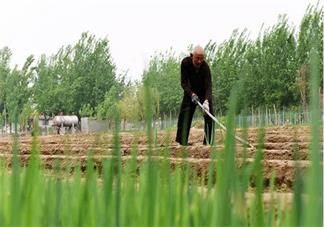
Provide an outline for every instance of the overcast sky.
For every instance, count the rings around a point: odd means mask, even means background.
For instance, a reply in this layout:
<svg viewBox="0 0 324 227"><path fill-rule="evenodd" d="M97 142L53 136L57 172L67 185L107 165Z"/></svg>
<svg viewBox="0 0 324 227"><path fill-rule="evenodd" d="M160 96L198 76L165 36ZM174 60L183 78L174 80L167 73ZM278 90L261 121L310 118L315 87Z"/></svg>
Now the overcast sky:
<svg viewBox="0 0 324 227"><path fill-rule="evenodd" d="M210 39L219 43L230 37L233 30L237 28L241 31L245 28L249 31L251 39L256 37L263 23L267 27L275 24L279 14L287 14L290 24L298 27L307 7L311 3L315 5L319 0L217 0L198 0L194 1L186 0L115 0L111 1L93 0L0 0L0 26L1 30L0 37L0 48L8 46L13 54L11 62L13 67L16 63L21 67L27 57L32 53L38 61L41 54L51 55L56 53L61 46L76 43L82 32L88 31L97 37L108 38L112 55L119 73L129 69L128 76L133 79L139 79L151 55L158 51L165 51L171 47L178 53L185 52L189 44L199 44L204 46ZM323 6L323 0L318 2Z"/></svg>

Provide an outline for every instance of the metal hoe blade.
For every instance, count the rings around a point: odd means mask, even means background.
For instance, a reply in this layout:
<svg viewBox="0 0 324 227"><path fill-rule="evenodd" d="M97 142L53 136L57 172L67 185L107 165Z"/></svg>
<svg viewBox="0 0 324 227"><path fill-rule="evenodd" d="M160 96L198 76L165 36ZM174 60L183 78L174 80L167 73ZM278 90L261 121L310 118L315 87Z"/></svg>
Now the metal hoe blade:
<svg viewBox="0 0 324 227"><path fill-rule="evenodd" d="M222 130L226 131L227 130L225 126L215 117L208 111L205 109L204 108L202 104L198 101L197 102L197 103L200 107L214 122L220 126ZM243 139L235 135L234 135L236 140L250 147L250 148L255 149L255 147Z"/></svg>

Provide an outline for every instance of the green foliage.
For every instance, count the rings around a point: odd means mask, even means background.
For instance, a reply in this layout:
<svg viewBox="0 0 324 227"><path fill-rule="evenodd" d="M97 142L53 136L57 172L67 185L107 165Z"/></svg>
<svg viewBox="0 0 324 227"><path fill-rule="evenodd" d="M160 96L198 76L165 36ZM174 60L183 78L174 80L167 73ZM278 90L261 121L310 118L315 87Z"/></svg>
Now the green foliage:
<svg viewBox="0 0 324 227"><path fill-rule="evenodd" d="M79 111L88 114L95 106L98 117L116 121L112 155L110 159L105 160L100 173L96 171L91 154L88 156L85 175L81 175L81 167L75 167L71 177L72 168L68 168L65 161L57 164L50 174L43 169L38 155L40 150L38 137L33 138L31 157L27 167L20 167L18 136L13 137L13 157L11 161L11 171L0 161L0 226L210 226L292 226L296 225L311 226L323 226L323 170L321 153L319 96L318 92L322 73L321 34L311 36L311 42L298 42L283 16L276 25L269 29L254 42L247 39L245 33L234 33L230 39L211 51L208 60L215 54L215 60L210 60L213 67L216 96L216 104L219 112L229 109L226 121L227 129L224 152L216 152L218 147L211 147L215 156L209 168L208 177L216 175L216 182L209 180L207 189L196 173L185 163L179 167L168 160L169 148L164 149L165 159L155 159L153 155L137 163L135 146L132 151L132 158L122 163L119 128L119 108L127 119L131 115L126 115L127 105L137 100L138 115L147 122L147 130L150 155L152 150L152 132L151 123L154 116L159 114L159 103L163 103L163 111L171 107L161 99L172 101L159 82L172 87L173 77L166 74L176 75L177 60L170 61L159 57L151 62L149 69L144 75L143 83L124 92L122 100L118 103L120 84L114 79L100 88L104 76L97 78L96 74L104 73L111 66L100 64L104 69L95 69L97 65L91 66L91 59L97 62L95 51L88 51L95 40L85 34L75 48L68 47L49 60L43 57L37 66L37 74L34 90L38 96L31 96L31 83L34 79L31 65L33 61L32 57L28 58L23 68L10 70L8 64L11 55L8 49L0 51L0 85L3 90L0 94L0 103L2 112L8 110L10 119L28 115L32 110L32 102L34 97L38 109L51 113L61 108L65 111ZM248 105L290 105L298 100L295 92L296 72L302 64L308 64L310 77L309 90L312 128L310 152L311 163L305 176L301 175L297 167L296 185L300 185L301 181L307 182L306 189L300 188L295 190L293 204L282 210L280 201L276 208L273 200L269 211L263 208L262 200L263 186L263 151L264 131L260 131L257 150L254 159L243 163L242 172L236 166L234 134L235 128L235 114L242 98ZM245 194L248 190L249 181L254 175L256 180L255 197L251 206L247 205ZM310 43L309 54L301 55L302 43ZM65 168L67 178L63 177L61 167ZM271 192L273 192L274 176L271 180ZM88 82L93 86L93 90L86 86ZM90 90L81 91L83 85ZM99 71L91 75L91 69ZM217 80L224 87L218 87ZM87 73L97 79L92 80ZM177 75L178 82L181 76Z"/></svg>
<svg viewBox="0 0 324 227"><path fill-rule="evenodd" d="M307 209L303 217L304 219L304 225L315 226L323 226L323 167L321 163L322 157L321 138L324 138L321 134L323 130L321 127L321 112L318 104L320 103L319 95L318 91L320 87L320 78L324 77L320 73L320 69L324 67L321 64L320 59L324 56L319 55L318 48L319 43L316 42L317 39L316 34L311 38L315 40L312 43L312 47L310 51L310 91L311 123L311 136L310 155L310 159L312 163L307 174L307 181L306 192L308 196L308 203L312 205L312 209Z"/></svg>
<svg viewBox="0 0 324 227"><path fill-rule="evenodd" d="M57 78L54 71L53 60L51 63L47 61L46 56L42 54L40 61L39 61L36 69L37 75L33 89L34 97L36 105L37 110L48 114L53 113L60 108L61 101L59 101L59 97L56 90L57 90L58 83Z"/></svg>
<svg viewBox="0 0 324 227"><path fill-rule="evenodd" d="M116 68L111 57L107 39L97 39L93 36L87 33L83 33L79 41L73 46L62 47L57 54L47 59L43 56L37 66L37 76L34 87L35 91L35 97L38 111L53 114L62 111L66 113L78 113L82 106L89 105L93 110L104 100L106 92L110 90L113 85L120 90L120 85L116 77Z"/></svg>
<svg viewBox="0 0 324 227"><path fill-rule="evenodd" d="M230 38L218 45L211 41L206 45L205 50L206 60L209 64L212 71L214 104L216 113L225 114L228 110L230 91L238 80L245 85L241 93L239 105L237 111L240 112L243 108L250 107L256 108L268 106L270 107L275 106L279 109L283 107L290 108L301 104L306 105L305 103L308 98L308 73L309 52L312 43L311 38L315 37L314 41L317 45L317 51L322 57L323 51L323 8L310 6L307 10L297 35L294 27L290 25L286 16L279 16L277 23L271 27L260 30L258 38L254 41L249 39L246 29L242 32L235 30L232 34ZM151 58L148 69L143 73L143 81L147 78L152 78L152 86L158 90L160 97L160 113L165 114L171 111L178 110L183 92L180 85L180 60L171 50L163 54L158 54ZM189 45L188 50L191 51L193 45ZM321 57L321 65L324 64Z"/></svg>
<svg viewBox="0 0 324 227"><path fill-rule="evenodd" d="M300 66L304 64L309 64L310 56L310 52L313 44L317 45L316 46L316 52L321 56L323 56L323 9L320 5L314 6L310 5L307 9L299 28L298 39L297 54L298 58L298 62ZM323 58L320 59L321 64L323 64ZM324 69L320 69L320 73Z"/></svg>
<svg viewBox="0 0 324 227"><path fill-rule="evenodd" d="M16 67L10 72L6 79L6 85L4 90L6 99L5 100L5 105L9 115L9 121L13 123L14 122L18 122L18 117L21 113L23 111L24 105L28 102L32 95L32 90L30 85L33 77L31 64L32 64L34 60L33 56L29 56L26 61L22 69L20 70Z"/></svg>
<svg viewBox="0 0 324 227"><path fill-rule="evenodd" d="M234 83L240 79L240 72L242 67L245 62L244 56L248 43L247 38L245 32L239 33L236 31L234 31L231 37L226 41L219 45L216 51L213 59L210 66L213 79L213 91L215 107L216 111L224 113L228 108L227 104L230 93Z"/></svg>
<svg viewBox="0 0 324 227"><path fill-rule="evenodd" d="M228 108L228 100L229 94L235 82L241 80L244 84L244 88L241 98L247 105L256 107L270 105L275 105L279 107L294 105L298 102L298 91L296 81L296 72L297 68L296 59L296 42L294 36L294 32L289 26L286 17L280 17L277 24L259 35L258 39L254 42L249 40L245 32L239 33L235 31L229 40L221 44L216 51L214 60L212 63L212 72L214 79L214 86L216 105L216 111L224 113Z"/></svg>
<svg viewBox="0 0 324 227"><path fill-rule="evenodd" d="M24 104L22 111L20 114L19 119L19 123L21 127L21 129L25 130L29 119L32 117L33 117L35 111L32 105L32 102L29 100L28 102Z"/></svg>
<svg viewBox="0 0 324 227"><path fill-rule="evenodd" d="M137 87L135 86L130 86L125 89L122 99L118 102L118 107L120 111L121 118L124 122L129 121L135 121L139 119L139 107L137 97L136 95L137 91Z"/></svg>
<svg viewBox="0 0 324 227"><path fill-rule="evenodd" d="M82 106L79 112L79 115L82 117L92 117L94 113L94 109L92 108L91 108L90 104L86 104Z"/></svg>
<svg viewBox="0 0 324 227"><path fill-rule="evenodd" d="M5 108L6 96L6 86L7 77L9 76L10 72L10 64L9 66L11 56L11 52L9 48L6 47L0 50L0 91L0 112L3 113Z"/></svg>
<svg viewBox="0 0 324 227"><path fill-rule="evenodd" d="M266 209L263 204L264 182L263 162L265 133L262 128L258 134L258 145L253 159L246 160L247 150L244 151L243 161L235 159L236 145L234 140L235 124L235 113L239 103L243 83L236 83L230 94L229 114L226 119L227 130L223 152L217 150L219 146L211 147L213 155L208 172L208 187L206 186L205 175L199 176L184 159L180 163L180 158L170 159L170 147L174 149L171 142L162 150L164 157L153 155L153 144L151 123L153 116L152 97L149 80L145 81L144 94L145 120L147 121L148 155L145 159L136 155L139 149L133 146L131 159L122 159L118 110L113 115L115 130L112 145L112 155L103 161L102 170L94 167L94 160L90 151L85 165L70 168L66 161L58 162L49 173L43 169L39 155L40 149L38 136L33 137L31 153L27 167L20 167L18 136L13 136L13 157L10 165L12 169L8 170L7 163L0 162L0 226L7 226L162 226L298 226L323 226L323 171L321 153L321 143L319 97L318 93L320 77L320 59L315 44L310 56L311 76L310 92L311 96L311 138L310 155L311 165L307 165L307 173L303 175L300 168L296 168L296 178L293 182L301 188L294 190L292 204L287 203L285 209L282 208L282 201L274 198L274 172L271 179L270 190L272 195L270 210ZM104 108L117 103L117 89L113 87L105 96L105 100L100 106ZM255 181L255 193L251 203L247 203L246 192L251 193L249 186L253 177ZM307 182L306 188L302 188L302 182ZM81 176L81 169L87 172ZM109 115L109 107L105 114ZM76 159L71 162L76 165ZM33 135L37 135L37 128Z"/></svg>
<svg viewBox="0 0 324 227"><path fill-rule="evenodd" d="M147 82L151 85L147 85L147 88L146 89L144 85L140 85L138 88L136 97L137 101L136 107L138 111L138 116L141 121L145 119L145 93L146 95L145 89L149 90L149 92L147 92L151 95L150 99L150 103L151 101L152 105L150 105L152 116L155 117L159 116L160 110L159 103L160 105L160 95L157 89L153 85L152 87L152 82Z"/></svg>
<svg viewBox="0 0 324 227"><path fill-rule="evenodd" d="M250 41L244 30L241 34L235 31L230 38L219 45L208 43L209 49L215 56L208 54L208 59L212 59L211 63L216 111L223 113L227 111L229 94L235 82L241 80L244 84L244 88L240 97L242 100L240 110L244 105L247 107L261 107L274 105L278 108L296 106L301 104L305 105L308 95L307 91L309 74L308 66L310 49L312 44L311 37L317 37L312 41L317 44L316 51L322 56L323 52L323 8L310 6L307 10L299 30L299 35L297 36L293 27L289 25L288 20L286 16L280 16L277 23L271 27L260 31L259 37L254 41ZM322 58L320 64L323 65ZM322 67L320 71L322 74Z"/></svg>
<svg viewBox="0 0 324 227"><path fill-rule="evenodd" d="M296 73L297 67L296 60L296 42L294 36L294 31L290 28L286 17L280 17L278 23L270 29L266 30L263 35L260 35L256 41L255 47L250 51L248 51L249 63L245 89L249 106L270 106L275 105L278 107L296 105L298 98L298 93L296 81Z"/></svg>
<svg viewBox="0 0 324 227"><path fill-rule="evenodd" d="M109 121L113 121L115 118L117 111L118 113L117 97L118 99L117 92L117 91L115 87L112 87L106 94L104 99L103 102L98 105L96 110L98 119L108 119Z"/></svg>
<svg viewBox="0 0 324 227"><path fill-rule="evenodd" d="M0 50L0 111L4 118L14 121L21 113L25 102L30 101L37 111L50 115L54 115L62 111L67 114L92 115L97 115L98 106L104 101L106 93L114 86L119 97L126 97L119 104L124 121L132 119L142 120L144 116L144 92L143 85L148 78L152 91L154 107L153 114L156 117L178 111L182 99L183 93L180 83L180 64L183 54L176 56L172 49L163 53L155 54L150 60L148 67L143 74L142 81L138 84L133 85L136 91L132 91L133 97L125 89L130 85L126 80L127 74L121 75L116 75L116 68L111 55L107 38L99 39L87 33L83 33L78 41L74 44L63 47L55 54L49 57L42 55L35 67L31 67L34 61L32 56L28 57L25 64L21 70L17 68L10 69L10 64L11 51L6 47ZM261 108L265 107L288 108L301 105L306 112L309 101L310 56L311 44L316 43L316 52L323 57L323 7L319 4L308 7L298 30L289 23L286 16L280 16L275 25L261 30L256 40L251 40L246 30L240 32L235 30L229 38L218 45L211 40L205 47L206 60L211 68L213 84L214 108L217 114L225 114L229 108L229 98L232 87L238 80L244 85L240 97L237 112L241 112L245 108ZM137 103L130 115L127 111L127 104ZM193 45L188 45L188 54L192 49ZM320 65L323 65L323 58L320 58ZM323 87L323 77L319 85ZM323 74L323 66L319 72Z"/></svg>
<svg viewBox="0 0 324 227"><path fill-rule="evenodd" d="M159 95L159 108L161 114L165 113L166 115L170 111L178 110L180 104L182 99L183 91L180 85L180 60L171 50L163 54L161 53L151 58L148 69L144 71L143 78L144 82L148 77L151 81L152 87L156 89Z"/></svg>
<svg viewBox="0 0 324 227"><path fill-rule="evenodd" d="M308 106L309 94L309 88L310 69L309 65L310 57L310 51L314 43L316 47L316 51L320 56L324 56L323 55L323 8L318 5L316 7L312 6L309 6L306 12L300 25L298 36L297 49L297 54L296 52L298 62L297 81L298 86L301 98L300 102L305 110ZM323 90L323 77L321 77L320 86ZM320 64L323 65L323 57L321 57L320 60ZM320 69L320 74L323 75L323 66Z"/></svg>
<svg viewBox="0 0 324 227"><path fill-rule="evenodd" d="M319 125L320 113L318 106L319 59L317 55L312 61L315 65L312 69L312 84L311 88L312 100L312 141L310 150L312 163L305 178L297 178L295 182L299 184L303 179L308 183L306 191L295 191L294 197L304 198L297 204L295 199L282 210L281 199L275 200L272 195L270 211L263 207L264 180L263 165L264 130L259 131L258 147L254 159L244 160L243 167L238 168L237 162L235 158L236 146L234 139L235 123L235 113L241 91L239 86L232 89L230 100L230 109L227 119L228 130L226 134L224 152L219 152L216 147L210 147L215 155L209 165L208 179L216 174L215 181L208 181L208 189L205 183L205 176L199 176L184 159L179 166L180 158L174 159L172 164L169 155L171 142L162 150L164 157L150 155L144 159L135 153L140 150L134 145L132 149L132 157L128 159L122 159L119 125L119 115L115 114L116 126L112 144L112 155L103 161L102 169L94 166L95 160L89 151L86 165L70 167L71 163L76 164L78 160L73 160L70 164L65 160L57 162L54 169L49 172L43 168L39 155L40 149L38 136L33 137L31 156L26 167L20 167L18 137L13 137L13 154L11 170L2 161L0 167L0 226L7 226L274 226L278 225L287 226L323 226L323 206L322 177L323 172L320 155L321 149ZM148 120L147 136L151 138L152 131L150 121L152 120L150 92L145 86L145 116ZM250 181L255 176L256 185L254 197L250 205L245 194L252 191L248 188ZM274 189L274 175L272 175L270 189L272 194ZM148 139L148 148L152 150L152 139ZM300 206L299 213L293 207ZM81 170L87 172L81 175Z"/></svg>

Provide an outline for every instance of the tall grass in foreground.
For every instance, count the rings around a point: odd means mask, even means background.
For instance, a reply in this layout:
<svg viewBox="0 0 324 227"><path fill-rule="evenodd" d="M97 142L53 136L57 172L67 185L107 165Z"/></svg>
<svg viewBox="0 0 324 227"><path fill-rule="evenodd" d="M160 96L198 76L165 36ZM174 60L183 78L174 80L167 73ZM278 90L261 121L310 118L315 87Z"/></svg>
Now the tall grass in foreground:
<svg viewBox="0 0 324 227"><path fill-rule="evenodd" d="M225 141L225 152L217 152L216 148L212 146L213 158L207 176L201 176L185 162L174 167L168 157L170 151L167 147L163 152L165 158L161 160L154 159L153 148L153 133L150 122L152 114L150 107L149 90L145 90L147 99L145 103L146 115L148 120L147 131L149 140L148 153L148 158L140 164L137 160L137 149L135 144L132 153L132 158L123 164L120 150L119 129L119 124L115 124L116 128L114 136L114 158L105 160L101 172L95 171L90 151L85 175L81 172L81 168L75 167L72 177L62 177L63 171L58 163L50 176L44 174L38 154L40 150L36 135L33 140L32 153L28 166L24 168L20 167L18 156L19 151L18 142L14 143L12 165L9 171L5 166L5 162L1 161L0 182L0 226L232 226L274 226L278 225L287 226L323 226L323 215L322 168L319 143L320 130L319 126L318 89L319 72L318 67L318 57L314 52L311 59L312 91L311 105L312 109L312 144L310 149L312 165L304 178L298 171L294 191L295 195L292 205L286 209L279 209L284 204L272 202L269 209L265 209L262 202L263 184L262 145L264 138L264 133L261 128L259 135L259 144L253 163L249 165L243 161L242 166L239 170L235 162L234 119L235 108L237 101L237 94L233 93L231 97L231 110L227 118L228 130ZM255 180L255 196L251 204L247 204L245 194L248 189L250 178ZM275 172L270 183L270 191L274 193L274 178ZM306 188L299 182L306 182ZM207 187L204 178L208 178ZM66 170L67 176L70 170Z"/></svg>

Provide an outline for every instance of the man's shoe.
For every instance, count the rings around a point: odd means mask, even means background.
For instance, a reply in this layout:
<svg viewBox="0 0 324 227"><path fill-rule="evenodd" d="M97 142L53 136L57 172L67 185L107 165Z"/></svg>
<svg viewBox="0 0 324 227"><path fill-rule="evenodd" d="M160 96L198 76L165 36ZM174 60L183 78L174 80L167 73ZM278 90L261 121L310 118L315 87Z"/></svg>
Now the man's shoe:
<svg viewBox="0 0 324 227"><path fill-rule="evenodd" d="M176 141L179 145L184 146L192 146L194 144L191 142L186 143L188 144L183 144L177 141Z"/></svg>

